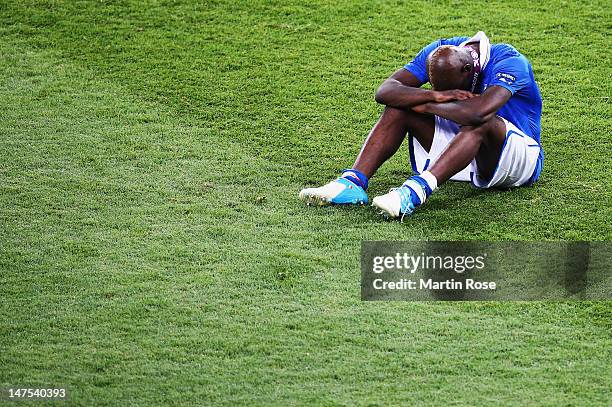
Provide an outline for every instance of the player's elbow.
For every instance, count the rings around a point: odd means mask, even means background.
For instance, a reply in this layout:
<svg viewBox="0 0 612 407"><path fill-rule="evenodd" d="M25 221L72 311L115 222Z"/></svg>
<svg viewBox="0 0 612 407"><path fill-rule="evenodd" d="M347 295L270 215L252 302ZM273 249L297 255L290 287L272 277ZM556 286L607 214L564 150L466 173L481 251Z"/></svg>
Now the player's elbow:
<svg viewBox="0 0 612 407"><path fill-rule="evenodd" d="M393 87L391 83L390 84L389 79L387 79L380 85L376 92L375 97L375 101L380 104L386 105L389 104L390 97L392 90L393 92Z"/></svg>
<svg viewBox="0 0 612 407"><path fill-rule="evenodd" d="M386 104L387 98L387 90L384 82L377 90L375 96L375 101L380 104Z"/></svg>
<svg viewBox="0 0 612 407"><path fill-rule="evenodd" d="M477 127L475 126L480 126L488 122L494 115L494 114L478 112L476 111L472 111L467 114L466 120L465 120L467 125Z"/></svg>

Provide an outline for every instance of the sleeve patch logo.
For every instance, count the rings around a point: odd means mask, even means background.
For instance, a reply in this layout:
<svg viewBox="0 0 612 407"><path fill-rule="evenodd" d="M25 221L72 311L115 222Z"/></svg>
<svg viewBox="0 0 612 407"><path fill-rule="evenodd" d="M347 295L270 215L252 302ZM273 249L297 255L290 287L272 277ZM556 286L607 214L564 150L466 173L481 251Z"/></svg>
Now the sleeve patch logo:
<svg viewBox="0 0 612 407"><path fill-rule="evenodd" d="M508 84L511 84L515 82L516 81L516 77L510 74L502 72L500 72L496 74L496 76L499 80L504 82Z"/></svg>

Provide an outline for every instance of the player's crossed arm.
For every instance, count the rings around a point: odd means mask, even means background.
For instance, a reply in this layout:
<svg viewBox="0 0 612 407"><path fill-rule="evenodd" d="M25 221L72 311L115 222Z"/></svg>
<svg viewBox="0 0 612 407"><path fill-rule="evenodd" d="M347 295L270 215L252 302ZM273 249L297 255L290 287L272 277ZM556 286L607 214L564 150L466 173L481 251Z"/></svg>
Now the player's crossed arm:
<svg viewBox="0 0 612 407"><path fill-rule="evenodd" d="M430 102L413 107L412 109L417 112L434 114L463 125L476 126L482 125L492 118L497 112L510 98L512 94L509 90L501 86L491 86L482 95L467 99L440 103Z"/></svg>
<svg viewBox="0 0 612 407"><path fill-rule="evenodd" d="M376 101L381 104L402 109L407 109L428 103L440 103L457 100L465 100L475 96L470 92L458 89L443 91L438 91L419 88L424 84L417 77L403 67L382 83L376 93Z"/></svg>

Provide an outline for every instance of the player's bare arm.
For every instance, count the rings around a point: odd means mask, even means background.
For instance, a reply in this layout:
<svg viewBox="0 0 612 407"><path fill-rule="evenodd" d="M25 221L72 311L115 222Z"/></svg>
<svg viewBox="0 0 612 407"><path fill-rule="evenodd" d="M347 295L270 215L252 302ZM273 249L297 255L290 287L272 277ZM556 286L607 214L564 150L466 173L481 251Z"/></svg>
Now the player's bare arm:
<svg viewBox="0 0 612 407"><path fill-rule="evenodd" d="M500 86L494 86L489 88L480 96L468 99L442 103L430 102L411 108L416 112L434 114L463 125L474 126L478 126L483 124L490 120L505 103L510 99L511 95L510 91Z"/></svg>
<svg viewBox="0 0 612 407"><path fill-rule="evenodd" d="M433 102L438 103L456 100L463 100L471 98L474 96L471 92L458 89L443 91L425 89L421 88L423 84L411 73L402 67L380 85L376 93L375 99L378 103L392 107L403 109L407 109L415 106Z"/></svg>

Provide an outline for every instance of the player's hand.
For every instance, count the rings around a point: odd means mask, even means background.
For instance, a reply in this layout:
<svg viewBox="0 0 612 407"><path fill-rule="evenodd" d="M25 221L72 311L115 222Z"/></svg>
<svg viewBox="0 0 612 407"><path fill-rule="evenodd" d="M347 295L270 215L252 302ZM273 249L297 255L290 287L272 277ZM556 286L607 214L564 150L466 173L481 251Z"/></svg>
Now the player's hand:
<svg viewBox="0 0 612 407"><path fill-rule="evenodd" d="M472 93L468 91L456 89L451 90L441 91L434 91L434 100L436 103L440 103L452 101L457 100L464 100L472 98L476 96Z"/></svg>

